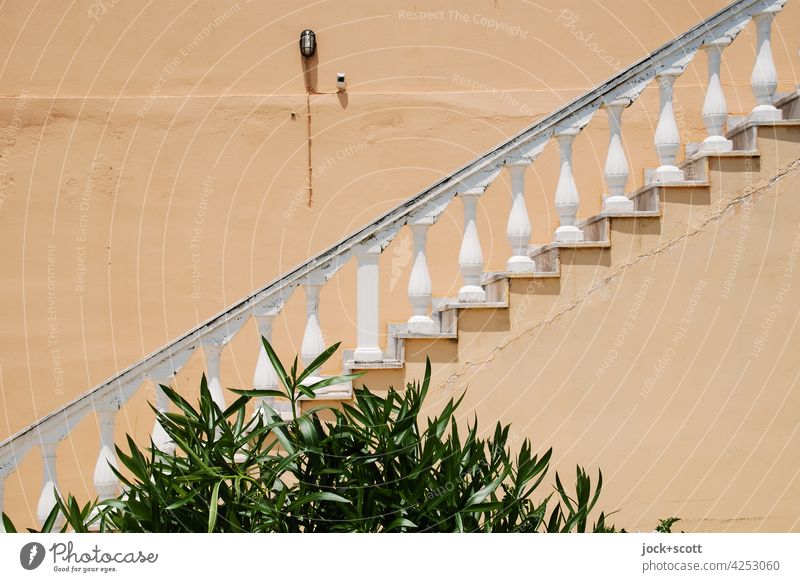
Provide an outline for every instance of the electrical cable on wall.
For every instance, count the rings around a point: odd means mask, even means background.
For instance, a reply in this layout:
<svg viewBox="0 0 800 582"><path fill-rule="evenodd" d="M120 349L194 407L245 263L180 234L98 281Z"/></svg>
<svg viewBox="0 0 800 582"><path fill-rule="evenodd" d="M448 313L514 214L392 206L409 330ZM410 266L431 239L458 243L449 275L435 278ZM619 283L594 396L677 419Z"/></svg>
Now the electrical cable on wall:
<svg viewBox="0 0 800 582"><path fill-rule="evenodd" d="M311 208L313 197L313 175L312 152L312 136L311 131L312 121L310 103L310 96L313 91L311 79L311 71L310 60L316 55L316 40L314 31L307 29L300 34L300 48L303 59L304 78L306 89L307 134L307 165L308 163L307 187L308 191L307 204Z"/></svg>

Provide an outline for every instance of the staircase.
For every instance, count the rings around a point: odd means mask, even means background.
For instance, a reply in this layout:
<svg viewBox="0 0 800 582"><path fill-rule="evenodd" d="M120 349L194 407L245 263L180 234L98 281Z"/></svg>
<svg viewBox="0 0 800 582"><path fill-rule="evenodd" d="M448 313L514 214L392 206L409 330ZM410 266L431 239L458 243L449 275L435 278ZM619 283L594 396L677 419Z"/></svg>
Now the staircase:
<svg viewBox="0 0 800 582"><path fill-rule="evenodd" d="M115 496L119 485L108 464L116 465L113 440L116 413L146 384L169 384L196 351L202 352L212 397L221 405L225 403L220 371L220 355L244 324L253 317L262 336L270 338L273 324L291 295L299 286L305 289L307 319L300 358L308 365L326 348L320 325L319 296L324 285L351 259L357 261L357 346L343 351L343 371L404 370L407 345L416 340L459 340L459 326L467 313L486 310L491 317L508 309L514 285L560 280L563 265L612 247L612 232L622 229L641 239L624 250L644 256L658 244L669 244L670 234L685 232L688 224L700 224L714 208L726 204L725 194L747 187L746 168L785 168L797 161L797 152L790 147L783 158L770 152L770 164L760 164L764 138L796 145L800 131L800 92L776 96L777 78L770 48L771 24L787 0L739 0L592 90L414 196L365 227L25 429L0 443L0 511L5 481L35 446L42 450L44 481L39 490L37 517L43 522L55 503L57 446L91 412L99 417L99 451L93 481L99 499ZM660 89L660 108L654 142L662 164L649 174L648 184L634 192L625 192L630 172L622 146L623 113L654 80ZM609 142L604 174L607 190L600 215L578 219L580 198L573 176L572 143L600 108L606 110L610 121ZM379 345L379 259L404 225L414 234L413 267L408 288L411 315L407 322L389 325L385 349ZM433 298L426 249L427 232L456 197L464 211L464 229L458 259L463 283L456 297ZM503 272L485 272L476 218L477 200L503 170L510 172L513 201L506 234L512 251ZM552 138L559 143L560 171L554 202L560 223L550 243L533 245L525 194L525 173ZM752 19L757 28L758 44L751 79L756 104L749 116L734 123L729 118L720 80L723 51ZM701 50L708 61L708 82L702 117L708 135L700 144L685 144L686 159L677 163L681 142L673 107L672 85ZM277 378L261 348L252 383L258 389L276 388ZM348 400L353 388L346 382L319 390L319 400ZM157 421L152 428L153 443L164 451L175 450ZM654 224L661 230L657 241L649 246L640 235ZM271 406L288 418L288 403L268 398L258 404ZM169 407L164 394L157 389L156 407L163 411ZM686 200L707 208L708 213L686 210ZM592 280L577 285L592 286Z"/></svg>

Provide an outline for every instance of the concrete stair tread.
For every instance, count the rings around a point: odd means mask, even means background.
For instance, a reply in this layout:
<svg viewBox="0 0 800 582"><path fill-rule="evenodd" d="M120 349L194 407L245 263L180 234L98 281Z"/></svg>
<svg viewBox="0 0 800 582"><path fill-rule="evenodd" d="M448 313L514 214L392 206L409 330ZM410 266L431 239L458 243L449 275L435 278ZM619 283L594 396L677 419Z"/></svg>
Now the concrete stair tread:
<svg viewBox="0 0 800 582"><path fill-rule="evenodd" d="M705 158L745 158L760 157L760 153L756 150L731 150L720 152L695 152L688 158L681 163L678 167L683 168L689 165L693 162ZM745 122L739 126L733 131L728 134L732 136L740 131L750 127L769 125L778 125L784 122ZM794 126L796 123L792 123Z"/></svg>
<svg viewBox="0 0 800 582"><path fill-rule="evenodd" d="M487 302L473 302L471 303L465 302L454 301L443 304L437 308L437 311L443 311L455 309L490 309L507 308L509 303L503 301L495 302L485 301Z"/></svg>
<svg viewBox="0 0 800 582"><path fill-rule="evenodd" d="M457 333L440 332L418 333L408 331L408 323L390 323L388 334L395 338L404 339L457 339Z"/></svg>
<svg viewBox="0 0 800 582"><path fill-rule="evenodd" d="M660 217L662 214L660 209L658 210L649 210L620 212L602 212L588 218L578 221L577 226L582 227L601 220L616 218L639 218Z"/></svg>
<svg viewBox="0 0 800 582"><path fill-rule="evenodd" d="M545 253L554 249L568 249L591 248L607 248L611 246L610 241L591 241L569 242L560 242L554 241L543 245L529 245L528 250L528 256L532 258Z"/></svg>
<svg viewBox="0 0 800 582"><path fill-rule="evenodd" d="M775 107L779 108L793 100L800 99L800 88L796 88L795 90L782 94L777 97L773 103Z"/></svg>
<svg viewBox="0 0 800 582"><path fill-rule="evenodd" d="M800 126L800 119L763 120L754 120L746 119L730 128L725 136L729 139L744 130L753 127L770 127L768 126L791 127ZM724 154L729 154L734 152L720 152Z"/></svg>
<svg viewBox="0 0 800 582"><path fill-rule="evenodd" d="M639 197L653 196L654 197L647 206L659 206L655 209L638 211L641 216L652 216L661 215L661 208L660 201L655 198L658 189L673 189L677 190L686 189L711 188L711 183L707 180L702 180L690 179L690 180L663 182L649 182L628 195L632 201ZM684 165L693 163L690 161L686 161ZM647 200L647 198L642 198L642 200Z"/></svg>
<svg viewBox="0 0 800 582"><path fill-rule="evenodd" d="M395 337L402 339L457 339L457 333L442 333L438 332L424 333L414 333L405 331L398 334Z"/></svg>
<svg viewBox="0 0 800 582"><path fill-rule="evenodd" d="M711 185L708 180L685 180L681 181L659 182L650 182L639 188L628 196L632 199L655 188L697 188L710 187ZM687 161L680 166L683 167L691 163ZM654 212L652 211L642 211L645 212Z"/></svg>
<svg viewBox="0 0 800 582"><path fill-rule="evenodd" d="M394 359L390 358L373 361L366 361L346 360L344 363L344 370L364 370L387 369L399 369L404 366L404 362L398 359Z"/></svg>
<svg viewBox="0 0 800 582"><path fill-rule="evenodd" d="M312 399L304 395L299 396L299 400L304 401L345 400L350 400L352 397L353 388L351 379L347 381L337 384L331 385L315 391L316 397ZM325 378L329 376L328 374L322 374L321 378Z"/></svg>
<svg viewBox="0 0 800 582"><path fill-rule="evenodd" d="M483 273L482 284L485 285L504 279L520 279L551 278L560 277L560 272L556 271L544 271L522 272L494 271L488 271Z"/></svg>

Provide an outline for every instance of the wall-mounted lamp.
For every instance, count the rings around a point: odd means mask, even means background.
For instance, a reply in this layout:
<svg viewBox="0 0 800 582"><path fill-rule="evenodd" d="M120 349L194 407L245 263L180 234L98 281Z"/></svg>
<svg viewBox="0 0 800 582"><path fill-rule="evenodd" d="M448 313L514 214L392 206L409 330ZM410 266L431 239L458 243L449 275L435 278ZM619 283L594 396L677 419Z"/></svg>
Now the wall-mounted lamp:
<svg viewBox="0 0 800 582"><path fill-rule="evenodd" d="M345 91L346 87L345 73L341 72L340 71L337 75L336 86L338 91Z"/></svg>
<svg viewBox="0 0 800 582"><path fill-rule="evenodd" d="M313 57L316 51L316 41L315 34L310 28L302 31L299 42L300 50L303 57L308 58Z"/></svg>

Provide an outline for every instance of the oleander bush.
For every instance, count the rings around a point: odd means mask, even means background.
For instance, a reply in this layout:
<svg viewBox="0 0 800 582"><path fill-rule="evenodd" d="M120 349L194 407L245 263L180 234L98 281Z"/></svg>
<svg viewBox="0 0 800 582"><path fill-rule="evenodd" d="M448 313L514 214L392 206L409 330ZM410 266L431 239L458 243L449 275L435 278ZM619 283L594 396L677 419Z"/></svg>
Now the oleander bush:
<svg viewBox="0 0 800 582"><path fill-rule="evenodd" d="M266 340L262 342L280 379L282 391L232 390L238 398L224 410L213 402L204 377L201 383L199 403L193 404L166 385L162 387L177 410L165 413L154 410L176 448L175 454L162 453L156 446L142 447L128 436L127 451L117 448L123 493L114 499L81 505L72 497L59 500L42 531L58 529L57 522L66 521L61 531L158 532L611 532L615 527L606 522L606 514L595 509L602 487L602 473L594 480L579 466L571 490L556 472L553 484L546 482L553 450L537 454L527 439L512 453L508 427L498 423L488 437L480 437L477 417L460 428L455 417L463 398L451 399L433 418L423 417L422 408L429 391L431 371L428 361L423 382L409 384L404 392L393 389L379 395L364 387L354 390L354 402L337 407L321 406L299 413L298 399L314 397L314 389L355 378L351 376L331 378L306 386L311 375L337 350L338 344L330 347L305 370L298 372L297 358L287 372ZM254 398L288 398L294 417L285 421L268 405L252 416L247 405ZM13 524L4 516L7 531L13 531Z"/></svg>

